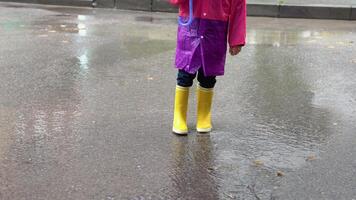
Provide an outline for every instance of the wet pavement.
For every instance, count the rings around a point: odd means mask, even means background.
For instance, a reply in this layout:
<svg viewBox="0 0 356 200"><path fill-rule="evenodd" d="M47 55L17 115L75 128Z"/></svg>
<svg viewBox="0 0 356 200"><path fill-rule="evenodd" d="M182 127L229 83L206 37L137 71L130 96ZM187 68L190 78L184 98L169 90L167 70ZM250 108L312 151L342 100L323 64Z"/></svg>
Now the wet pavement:
<svg viewBox="0 0 356 200"><path fill-rule="evenodd" d="M134 12L100 9L69 8L0 3L0 199L38 199L106 199L293 199L356 199L356 78L356 22L316 20L259 18L248 18L248 43L239 57L228 58L226 76L218 78L213 109L214 131L209 135L199 135L194 132L195 98L192 90L189 116L190 136L178 137L171 134L172 108L175 83L175 71L172 67L175 44L176 19L174 14Z"/></svg>

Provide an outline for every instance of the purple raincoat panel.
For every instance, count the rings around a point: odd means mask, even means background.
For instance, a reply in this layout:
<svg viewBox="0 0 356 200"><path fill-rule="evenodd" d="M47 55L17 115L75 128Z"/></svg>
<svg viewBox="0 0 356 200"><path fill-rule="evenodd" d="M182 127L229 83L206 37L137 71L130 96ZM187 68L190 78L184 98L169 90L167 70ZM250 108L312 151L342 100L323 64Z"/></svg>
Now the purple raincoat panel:
<svg viewBox="0 0 356 200"><path fill-rule="evenodd" d="M195 18L193 22L190 26L179 26L177 40L176 59L175 64L178 69L182 69L189 73L195 74L202 66L205 76L219 76L224 75L224 70L226 58L228 29L228 22L219 20L214 20Z"/></svg>

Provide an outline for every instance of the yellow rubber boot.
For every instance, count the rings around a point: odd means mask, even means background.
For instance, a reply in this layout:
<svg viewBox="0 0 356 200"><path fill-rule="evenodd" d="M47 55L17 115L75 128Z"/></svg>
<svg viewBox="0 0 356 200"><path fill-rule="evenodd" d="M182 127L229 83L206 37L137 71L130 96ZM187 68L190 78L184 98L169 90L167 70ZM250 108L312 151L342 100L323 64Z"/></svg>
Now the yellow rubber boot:
<svg viewBox="0 0 356 200"><path fill-rule="evenodd" d="M187 120L187 111L188 103L189 91L189 87L182 87L177 85L176 88L175 98L174 113L173 127L172 131L177 134L181 135L185 135L188 133Z"/></svg>
<svg viewBox="0 0 356 200"><path fill-rule="evenodd" d="M213 94L213 89L210 89L204 88L198 85L197 90L197 132L202 133L207 133L211 131L212 130L211 117L211 110Z"/></svg>

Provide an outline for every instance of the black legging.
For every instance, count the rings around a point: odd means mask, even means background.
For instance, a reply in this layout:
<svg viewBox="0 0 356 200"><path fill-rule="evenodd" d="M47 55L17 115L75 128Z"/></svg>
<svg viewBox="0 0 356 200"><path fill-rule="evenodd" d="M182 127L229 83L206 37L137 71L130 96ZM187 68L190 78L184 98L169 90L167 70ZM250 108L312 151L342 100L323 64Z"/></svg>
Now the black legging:
<svg viewBox="0 0 356 200"><path fill-rule="evenodd" d="M181 86L182 87L190 87L194 84L193 83L194 78L195 80L196 74L190 74L183 70L179 70L178 72L177 79L177 85ZM200 68L197 74L198 74L198 78L197 78L199 82L201 87L206 88L214 88L214 87L216 83L216 76L204 76L203 70L204 69Z"/></svg>

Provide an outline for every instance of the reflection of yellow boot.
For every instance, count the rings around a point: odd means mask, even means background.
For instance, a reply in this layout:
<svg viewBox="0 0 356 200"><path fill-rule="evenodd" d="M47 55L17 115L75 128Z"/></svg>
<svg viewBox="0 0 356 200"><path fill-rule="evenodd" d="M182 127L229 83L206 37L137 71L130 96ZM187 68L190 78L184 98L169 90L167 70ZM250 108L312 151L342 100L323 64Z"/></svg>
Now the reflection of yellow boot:
<svg viewBox="0 0 356 200"><path fill-rule="evenodd" d="M173 132L177 134L184 135L188 134L187 119L187 111L188 103L189 91L189 87L184 87L176 86L175 102L174 111Z"/></svg>
<svg viewBox="0 0 356 200"><path fill-rule="evenodd" d="M198 86L197 91L197 131L200 133L207 133L211 131L212 130L211 119L211 109L213 94L213 89L209 89Z"/></svg>

